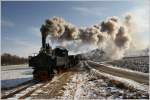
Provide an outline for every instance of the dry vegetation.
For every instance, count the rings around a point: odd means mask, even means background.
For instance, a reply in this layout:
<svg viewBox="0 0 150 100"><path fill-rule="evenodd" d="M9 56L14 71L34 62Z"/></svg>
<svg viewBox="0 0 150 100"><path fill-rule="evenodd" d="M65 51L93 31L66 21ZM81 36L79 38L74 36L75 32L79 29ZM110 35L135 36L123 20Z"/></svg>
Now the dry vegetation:
<svg viewBox="0 0 150 100"><path fill-rule="evenodd" d="M8 53L5 53L1 55L1 64L2 66L7 65L11 65L24 64L28 62L27 58L20 57L15 55L12 55Z"/></svg>

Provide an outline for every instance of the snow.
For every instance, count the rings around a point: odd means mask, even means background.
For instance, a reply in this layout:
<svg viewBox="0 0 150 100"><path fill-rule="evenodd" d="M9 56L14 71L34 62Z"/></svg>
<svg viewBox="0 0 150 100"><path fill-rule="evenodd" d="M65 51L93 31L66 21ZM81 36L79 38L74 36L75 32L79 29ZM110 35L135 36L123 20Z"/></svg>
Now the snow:
<svg viewBox="0 0 150 100"><path fill-rule="evenodd" d="M63 99L72 99L76 100L85 99L115 99L132 98L136 98L134 99L141 98L148 98L148 86L146 85L141 84L131 80L122 78L116 76L112 76L112 75L100 72L97 70L90 68L91 70L89 71L81 69L83 70L73 75L66 85L65 87L64 85L65 90L64 91L64 95L60 98ZM123 84L125 84L126 88L120 88L115 85L117 84L113 84L110 80L116 80L122 83ZM132 89L128 87L133 87Z"/></svg>
<svg viewBox="0 0 150 100"><path fill-rule="evenodd" d="M20 69L22 68L18 68L14 69L10 69L6 70L6 69L2 71L1 72L1 88L3 89L5 89L8 88L6 89L14 87L20 84L30 80L32 79L32 71L34 71L30 68L26 68Z"/></svg>
<svg viewBox="0 0 150 100"><path fill-rule="evenodd" d="M141 84L132 80L120 77L115 76L105 73L99 71L93 68L91 68L91 72L92 70L93 72L98 74L101 75L102 75L109 78L110 79L112 79L117 80L127 85L127 86L131 86L137 89L145 91L148 91L148 85ZM127 69L124 71L129 71L134 73L137 74L147 75L148 74L144 73L133 71ZM118 68L115 69L123 70L124 69ZM107 66L113 68L115 67L109 66Z"/></svg>
<svg viewBox="0 0 150 100"><path fill-rule="evenodd" d="M87 73L81 73L83 74L79 73L75 73L77 74L73 75L69 82L69 84L68 82L66 86L63 87L67 90L64 91L63 99L70 99L74 98L74 100L78 100L83 92L83 90L81 88L84 84L86 82L87 78L86 75L87 77Z"/></svg>
<svg viewBox="0 0 150 100"><path fill-rule="evenodd" d="M72 99L76 100L85 99L121 99L126 97L132 98L130 97L138 98L142 98L139 96L137 96L137 92L136 90L133 92L127 89L121 89L110 83L109 78L107 78L101 77L104 75L98 75L93 73L93 71L90 72L90 73L83 71L85 72L78 73L73 76L70 80L69 83L64 86L65 89L64 94L61 98L62 99ZM143 91L140 91L140 93L144 93ZM145 93L144 95L142 94L144 98Z"/></svg>
<svg viewBox="0 0 150 100"><path fill-rule="evenodd" d="M107 64L104 62L105 63L99 62L88 61L96 64L98 64L103 65L110 68L116 69L122 71L130 72L136 74L147 76L150 76L148 75L150 74L141 72L137 71L134 71L129 69L117 67L113 66L109 64Z"/></svg>
<svg viewBox="0 0 150 100"><path fill-rule="evenodd" d="M86 65L85 63L80 63L80 67L78 72L70 76L70 78L66 82L62 91L61 89L59 92L63 93L58 99L72 100L72 99L76 100L85 99L118 99L133 98L137 99L140 98L140 99L144 98L148 98L148 86L146 85L141 84L131 80L115 76L109 74L103 73L97 70L92 68L89 65L90 70L87 70ZM32 69L28 68L30 69L25 69L2 71L3 72L2 74L3 80L22 79L27 78L32 79L32 73L31 75ZM49 85L53 82L59 81L59 78L63 76L61 75L57 76L56 74L50 83L48 83L45 85L41 88L37 89L31 96L44 93L46 94L49 92L47 91L43 91L43 89L42 88L45 88L52 85ZM34 86L25 90L11 98L12 99L18 98L19 97L34 89L38 86L39 86L43 84L38 84ZM120 88L118 87L109 80L116 80L124 84L128 87L133 86L131 87L135 87L131 90L128 88ZM29 97L25 99L32 99ZM15 83L14 81L13 85Z"/></svg>
<svg viewBox="0 0 150 100"><path fill-rule="evenodd" d="M32 86L24 90L19 93L14 95L13 97L7 99L15 100L18 99L23 96L30 92L35 90L37 88L43 85L45 83L39 83L37 84ZM25 99L30 99L30 97L29 97ZM43 91L39 91L37 92L41 92Z"/></svg>
<svg viewBox="0 0 150 100"><path fill-rule="evenodd" d="M27 64L24 64L20 65L13 65L1 66L1 70L4 71L10 70L21 69L28 69L29 68Z"/></svg>

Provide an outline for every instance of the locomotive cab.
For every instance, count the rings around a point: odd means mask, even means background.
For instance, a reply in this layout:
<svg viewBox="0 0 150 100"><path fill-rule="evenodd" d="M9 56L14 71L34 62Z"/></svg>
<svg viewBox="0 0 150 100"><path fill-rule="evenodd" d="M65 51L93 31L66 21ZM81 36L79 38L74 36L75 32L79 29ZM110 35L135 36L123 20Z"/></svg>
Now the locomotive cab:
<svg viewBox="0 0 150 100"><path fill-rule="evenodd" d="M68 58L67 60L68 56L68 50L62 47L56 47L53 51L52 56L55 56L56 62L56 66L62 68L67 68Z"/></svg>

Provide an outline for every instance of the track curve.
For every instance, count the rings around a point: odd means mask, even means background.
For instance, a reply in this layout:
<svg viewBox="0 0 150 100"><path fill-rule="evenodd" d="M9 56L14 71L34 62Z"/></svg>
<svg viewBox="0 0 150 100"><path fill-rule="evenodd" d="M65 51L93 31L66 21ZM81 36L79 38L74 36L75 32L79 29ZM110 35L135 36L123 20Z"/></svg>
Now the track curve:
<svg viewBox="0 0 150 100"><path fill-rule="evenodd" d="M133 80L140 83L148 85L149 83L149 75L144 73L140 73L133 71L129 71L122 69L120 69L113 67L114 68L110 67L106 66L108 65L103 64L99 64L95 62L91 61L87 61L86 63L91 66L91 67L96 69L102 72L107 73L112 75L121 77Z"/></svg>

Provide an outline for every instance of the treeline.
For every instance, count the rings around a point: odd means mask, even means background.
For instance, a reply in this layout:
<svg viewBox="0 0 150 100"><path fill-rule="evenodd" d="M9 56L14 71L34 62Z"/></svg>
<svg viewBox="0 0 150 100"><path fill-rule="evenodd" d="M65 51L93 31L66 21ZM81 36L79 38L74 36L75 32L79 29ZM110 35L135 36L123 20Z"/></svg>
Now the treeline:
<svg viewBox="0 0 150 100"><path fill-rule="evenodd" d="M7 65L11 65L24 64L28 62L28 59L26 58L21 57L14 55L12 55L8 53L5 53L1 55L1 64L2 66Z"/></svg>

